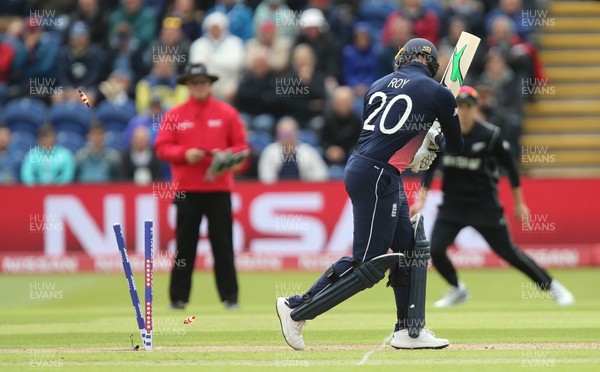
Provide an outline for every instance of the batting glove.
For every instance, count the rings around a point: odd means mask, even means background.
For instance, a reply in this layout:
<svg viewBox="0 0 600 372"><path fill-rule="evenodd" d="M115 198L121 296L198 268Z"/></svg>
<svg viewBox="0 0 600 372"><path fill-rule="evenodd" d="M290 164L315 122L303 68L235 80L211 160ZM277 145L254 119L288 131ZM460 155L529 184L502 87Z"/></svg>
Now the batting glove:
<svg viewBox="0 0 600 372"><path fill-rule="evenodd" d="M436 152L428 150L428 149L421 147L414 156L412 161L409 166L414 173L421 171L428 170L435 159L437 155Z"/></svg>
<svg viewBox="0 0 600 372"><path fill-rule="evenodd" d="M438 145L436 141L437 136L442 135L441 128L439 123L436 119L426 134L425 140L429 143L427 148L428 150L437 152L441 151L441 149Z"/></svg>

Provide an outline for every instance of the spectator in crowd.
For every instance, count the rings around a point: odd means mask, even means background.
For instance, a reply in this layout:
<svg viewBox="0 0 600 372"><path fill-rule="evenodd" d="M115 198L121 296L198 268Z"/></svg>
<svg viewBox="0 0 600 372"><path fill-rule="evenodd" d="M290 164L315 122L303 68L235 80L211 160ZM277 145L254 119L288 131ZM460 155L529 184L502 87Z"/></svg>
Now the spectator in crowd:
<svg viewBox="0 0 600 372"><path fill-rule="evenodd" d="M131 143L134 130L139 126L144 126L149 130L151 142L153 143L163 117L164 111L161 98L157 95L153 95L150 102L149 108L145 111L141 112L132 118L131 118L123 132L123 143Z"/></svg>
<svg viewBox="0 0 600 372"><path fill-rule="evenodd" d="M397 5L396 1L390 0L360 0L357 12L359 20L369 23L373 31L373 35L372 35L374 43L379 43L379 39L388 15L394 11Z"/></svg>
<svg viewBox="0 0 600 372"><path fill-rule="evenodd" d="M276 132L277 142L268 145L263 151L260 156L258 166L258 175L261 182L266 183L274 183L279 180L288 179L293 179L305 181L322 181L328 179L328 174L327 165L316 150L309 145L298 141L299 131L297 121L290 117L283 117L277 122Z"/></svg>
<svg viewBox="0 0 600 372"><path fill-rule="evenodd" d="M265 50L253 54L253 58L250 62L249 67L242 76L237 92L235 103L236 108L238 109L243 120L251 131L261 131L272 135L275 123L275 117L270 113L274 112L274 93L275 77L269 66L268 56Z"/></svg>
<svg viewBox="0 0 600 372"><path fill-rule="evenodd" d="M142 127L147 128L150 138L150 143L154 143L156 137L158 132L161 128L161 122L165 119L168 123L162 125L162 130L168 129L174 127L179 127L181 124L177 117L173 117L169 118L164 115L165 111L162 105L160 96L154 95L153 94L149 107L146 111L140 113L131 118L122 132L122 143L130 144L132 140L133 134L138 127ZM169 164L159 159L160 165L160 171L161 179L167 180L171 179L171 172Z"/></svg>
<svg viewBox="0 0 600 372"><path fill-rule="evenodd" d="M404 17L397 17L390 20L391 37L388 43L384 43L382 52L380 54L379 66L380 76L384 76L392 72L395 58L400 48L405 45L408 41L414 37L412 33L412 23Z"/></svg>
<svg viewBox="0 0 600 372"><path fill-rule="evenodd" d="M439 66L443 67L448 65L451 60L455 48L449 46L443 46L438 49L438 60ZM445 68L439 68L433 79L440 83L445 72ZM474 75L470 75L470 68L469 73L465 79L467 81L471 81Z"/></svg>
<svg viewBox="0 0 600 372"><path fill-rule="evenodd" d="M287 39L277 36L275 23L268 21L261 25L256 34L255 38L249 40L246 45L246 67L250 67L250 62L254 59L256 54L262 54L266 53L269 66L272 71L279 73L285 71L289 66L289 61L291 44Z"/></svg>
<svg viewBox="0 0 600 372"><path fill-rule="evenodd" d="M355 21L352 11L349 5L342 2L334 2L331 0L308 0L304 10L312 8L320 10L324 16L331 32L343 46L352 42L352 26Z"/></svg>
<svg viewBox="0 0 600 372"><path fill-rule="evenodd" d="M73 11L75 6L73 0L26 0L30 9L34 9L43 12L44 10L56 12L56 14L67 14Z"/></svg>
<svg viewBox="0 0 600 372"><path fill-rule="evenodd" d="M253 20L254 34L257 35L261 26L267 22L273 23L276 27L276 36L287 40L288 42L293 43L297 36L298 31L296 14L287 6L284 0L263 0L257 7L255 11Z"/></svg>
<svg viewBox="0 0 600 372"><path fill-rule="evenodd" d="M439 48L450 48L454 49L459 38L461 33L464 31L468 31L466 19L461 16L454 16L447 20L447 28L445 28L445 36L440 39L437 46Z"/></svg>
<svg viewBox="0 0 600 372"><path fill-rule="evenodd" d="M412 32L416 38L424 38L430 41L434 44L438 43L439 32L440 28L440 22L438 17L434 11L428 10L421 5L421 0L401 0L401 5L399 9L388 16L384 28L382 36L382 42L386 44L390 43L392 31L391 26L394 19L402 16L412 22Z"/></svg>
<svg viewBox="0 0 600 372"><path fill-rule="evenodd" d="M107 80L100 83L98 88L100 92L106 100L112 103L114 107L134 106L133 100L130 98L131 88L131 79L129 75L123 71L115 70L108 76Z"/></svg>
<svg viewBox="0 0 600 372"><path fill-rule="evenodd" d="M447 20L448 24L446 36L441 39L438 45L438 50L443 49L454 50L462 31L471 32L473 31L468 28L470 24L463 16L453 16ZM482 45L477 48L474 58L469 68L469 77L479 75L483 69L483 65L485 56L486 48ZM440 62L440 66L445 66L445 65ZM444 70L443 68L439 70Z"/></svg>
<svg viewBox="0 0 600 372"><path fill-rule="evenodd" d="M105 62L105 53L100 47L89 42L89 30L84 22L79 21L74 23L70 31L69 43L61 48L58 63L57 75L59 84L64 87L79 88L89 91L96 90L96 86L105 76L106 71Z"/></svg>
<svg viewBox="0 0 600 372"><path fill-rule="evenodd" d="M170 9L166 10L169 16L180 18L182 22L181 28L185 38L190 41L195 40L201 36L201 24L199 14L195 8L194 0L174 0Z"/></svg>
<svg viewBox="0 0 600 372"><path fill-rule="evenodd" d="M522 96L519 90L520 87L518 79L516 81L514 72L510 69L501 53L496 49L491 49L488 53L484 71L481 75L479 79L478 85L485 85L490 88L496 100L504 115L506 121L503 130L505 138L509 141L514 156L518 157L519 140L521 133L522 105Z"/></svg>
<svg viewBox="0 0 600 372"><path fill-rule="evenodd" d="M479 94L477 102L478 112L481 116L476 119L488 122L497 126L500 128L505 138L507 133L506 122L506 116L502 109L498 105L497 100L491 88L486 85L477 85L476 90Z"/></svg>
<svg viewBox="0 0 600 372"><path fill-rule="evenodd" d="M364 96L370 85L380 77L379 72L379 51L373 44L371 38L371 30L369 24L365 22L360 22L354 25L354 40L353 44L345 46L342 52L342 58L343 62L342 66L343 80L347 86L353 89L357 101L355 106L361 110Z"/></svg>
<svg viewBox="0 0 600 372"><path fill-rule="evenodd" d="M455 19L460 18L465 24L463 28L468 31L482 38L486 35L484 24L484 16L482 3L475 0L450 0L447 5L442 14L441 31L442 36L446 36L451 30L451 22Z"/></svg>
<svg viewBox="0 0 600 372"><path fill-rule="evenodd" d="M325 151L325 158L329 166L329 173L331 178L343 178L344 167L351 152L356 144L362 129L362 119L353 111L354 101L354 94L351 88L344 86L340 86L333 91L332 108L325 113L325 123L322 136L322 147Z"/></svg>
<svg viewBox="0 0 600 372"><path fill-rule="evenodd" d="M216 4L213 8L209 9L208 14L219 12L226 14L229 22L229 30L231 34L240 38L244 43L253 37L253 11L246 5L245 5L243 0L217 0Z"/></svg>
<svg viewBox="0 0 600 372"><path fill-rule="evenodd" d="M141 126L137 126L133 132L131 144L121 155L121 178L125 180L132 181L137 184L142 185L146 185L154 181L161 179L161 167L160 162L155 153L150 141L150 134L148 128Z"/></svg>
<svg viewBox="0 0 600 372"><path fill-rule="evenodd" d="M10 79L10 75L11 69L15 55L15 50L13 46L8 42L3 39L0 34L0 105L4 102Z"/></svg>
<svg viewBox="0 0 600 372"><path fill-rule="evenodd" d="M92 125L88 132L88 144L76 153L76 180L83 183L99 183L117 181L119 177L120 165L120 155L116 150L105 147L105 132L102 123L98 122Z"/></svg>
<svg viewBox="0 0 600 372"><path fill-rule="evenodd" d="M147 71L143 64L143 51L141 50L137 41L132 39L133 35L130 24L126 22L121 22L116 28L116 34L110 41L110 46L108 64L107 68L111 71L117 70L127 72L134 84L138 82L140 78L146 75Z"/></svg>
<svg viewBox="0 0 600 372"><path fill-rule="evenodd" d="M305 8L307 1L308 0L285 0L289 8L297 14Z"/></svg>
<svg viewBox="0 0 600 372"><path fill-rule="evenodd" d="M168 59L164 59L154 63L152 71L149 75L141 79L136 86L136 108L138 112L143 112L147 110L153 96L158 96L165 107L169 108L175 105L180 104L187 100L188 96L187 90L183 86L176 84L176 75L174 63Z"/></svg>
<svg viewBox="0 0 600 372"><path fill-rule="evenodd" d="M535 20L532 16L530 11L523 9L522 2L521 0L499 0L499 6L488 13L485 22L486 28L488 35L492 33L493 23L498 16L507 17L513 21L515 33L520 37L525 40L533 30L535 24Z"/></svg>
<svg viewBox="0 0 600 372"><path fill-rule="evenodd" d="M144 63L148 66L152 66L152 64L160 61L169 60L176 66L176 71L178 74L182 72L189 59L188 52L189 54L190 42L184 36L181 27L182 22L180 18L172 17L168 17L163 20L162 27L158 39L153 42L146 52L144 58Z"/></svg>
<svg viewBox="0 0 600 372"><path fill-rule="evenodd" d="M276 105L280 116L288 115L294 117L300 124L303 129L309 129L315 132L319 132L322 128L323 124L323 120L322 116L325 106L327 96L326 92L324 75L315 68L315 56L311 47L305 44L300 44L295 47L292 52L292 71L288 74L281 77L277 78L275 87Z"/></svg>
<svg viewBox="0 0 600 372"><path fill-rule="evenodd" d="M111 14L109 27L111 39L115 37L120 23L125 22L129 23L133 32L133 40L138 43L141 50L145 50L150 44L156 35L156 21L155 16L152 11L144 5L143 0L122 0L122 5L115 11Z"/></svg>
<svg viewBox="0 0 600 372"><path fill-rule="evenodd" d="M499 15L492 20L491 33L487 39L487 47L498 49L515 73L518 79L521 79L524 85L531 81L540 81L546 78L541 60L536 49L529 43L523 41L521 37L515 34L515 25L513 20L503 15Z"/></svg>
<svg viewBox="0 0 600 372"><path fill-rule="evenodd" d="M29 14L30 9L28 5L27 1L18 0L14 1L4 1L0 2L0 14L4 17L23 17Z"/></svg>
<svg viewBox="0 0 600 372"><path fill-rule="evenodd" d="M19 182L19 170L21 157L19 153L11 144L11 130L5 126L0 126L0 184L11 184Z"/></svg>
<svg viewBox="0 0 600 372"><path fill-rule="evenodd" d="M38 145L30 150L24 158L21 167L21 179L23 183L28 185L49 184L66 184L70 183L74 180L75 168L75 162L72 153L67 149L56 144L56 136L53 127L49 124L45 124L40 127L38 134Z"/></svg>
<svg viewBox="0 0 600 372"><path fill-rule="evenodd" d="M325 18L320 10L316 9L307 9L301 13L300 19L301 33L296 40L295 45L306 44L312 48L315 56L315 70L325 76L325 84L329 91L336 87L341 78L340 61L341 47L335 37L328 29L329 27Z"/></svg>
<svg viewBox="0 0 600 372"><path fill-rule="evenodd" d="M15 52L10 75L10 84L15 86L12 91L7 92L7 99L20 95L29 94L31 80L34 79L54 78L57 52L55 47L48 36L43 30L41 19L34 17L28 17L23 21L16 21L10 24L7 30L6 41L11 44Z"/></svg>
<svg viewBox="0 0 600 372"><path fill-rule="evenodd" d="M157 17L157 21L159 21L161 17L165 12L167 7L167 3L171 1L172 0L143 0L144 5Z"/></svg>
<svg viewBox="0 0 600 372"><path fill-rule="evenodd" d="M216 97L231 102L234 97L244 64L244 44L240 38L229 33L229 22L227 18L223 13L216 12L207 16L203 23L203 29L205 33L202 37L193 42L190 48L190 62L193 64L201 63L205 65L210 73L217 75L220 78L212 85L212 93Z"/></svg>
<svg viewBox="0 0 600 372"><path fill-rule="evenodd" d="M107 34L108 24L108 15L105 8L101 8L98 0L77 0L77 7L75 11L70 14L69 23L65 30L70 30L72 25L77 21L81 21L85 23L89 29L90 41L104 48L108 46L109 39Z"/></svg>

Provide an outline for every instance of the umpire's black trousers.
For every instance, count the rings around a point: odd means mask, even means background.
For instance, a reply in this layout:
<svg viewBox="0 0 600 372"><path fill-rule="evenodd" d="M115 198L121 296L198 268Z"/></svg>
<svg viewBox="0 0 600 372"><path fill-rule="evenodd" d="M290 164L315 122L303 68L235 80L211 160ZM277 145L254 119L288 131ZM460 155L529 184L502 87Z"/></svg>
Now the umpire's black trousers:
<svg viewBox="0 0 600 372"><path fill-rule="evenodd" d="M232 236L232 219L231 196L229 192L185 192L173 202L177 205L176 230L177 254L175 263L172 269L170 287L170 298L172 303L180 301L189 302L191 287L199 234L199 228L204 215L208 221L208 234L214 258L214 270L217 287L221 301L238 302L238 287L234 259Z"/></svg>

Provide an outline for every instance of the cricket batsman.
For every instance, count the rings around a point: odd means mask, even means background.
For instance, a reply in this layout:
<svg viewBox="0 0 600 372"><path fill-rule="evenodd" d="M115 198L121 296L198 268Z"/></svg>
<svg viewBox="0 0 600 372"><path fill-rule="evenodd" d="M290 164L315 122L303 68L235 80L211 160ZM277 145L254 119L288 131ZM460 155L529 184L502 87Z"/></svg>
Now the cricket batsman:
<svg viewBox="0 0 600 372"><path fill-rule="evenodd" d="M416 154L424 139L429 138L431 150L454 154L460 153L464 147L457 113L457 103L451 91L433 80L439 67L437 48L428 40L416 38L407 42L396 55L394 72L373 83L365 95L364 105L363 128L354 152L346 166L344 180L346 189L352 202L354 231L352 256L341 258L330 266L304 294L277 298L276 308L285 340L293 349L302 350L305 346L301 331L306 321L314 318L361 291L371 287L382 279L386 270L390 269L388 285L394 289L398 318L390 345L399 349L432 348L439 349L449 345L448 340L437 337L425 327L424 301L429 244L424 233L422 216L418 213L411 221L401 174L407 168L418 163L420 169L427 169L435 156L426 151ZM431 125L437 117L441 128ZM390 248L395 253L404 254L386 254Z"/></svg>

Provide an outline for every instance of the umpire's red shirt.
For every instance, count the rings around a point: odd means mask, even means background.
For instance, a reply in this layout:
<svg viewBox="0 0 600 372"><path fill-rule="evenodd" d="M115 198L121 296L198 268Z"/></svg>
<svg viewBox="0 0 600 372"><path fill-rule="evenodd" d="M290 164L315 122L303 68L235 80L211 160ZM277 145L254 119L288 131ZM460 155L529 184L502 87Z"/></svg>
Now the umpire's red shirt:
<svg viewBox="0 0 600 372"><path fill-rule="evenodd" d="M236 109L226 103L209 96L207 100L202 102L190 97L188 101L172 108L164 114L155 142L155 150L159 158L171 164L172 181L178 191L231 191L233 184L233 176L231 171L226 172L211 182L204 181L205 174L212 161L211 151L217 149L222 150L229 149L234 152L239 152L248 148L244 126ZM191 148L198 148L207 152L206 156L199 162L195 164L188 164L185 159L185 151Z"/></svg>

